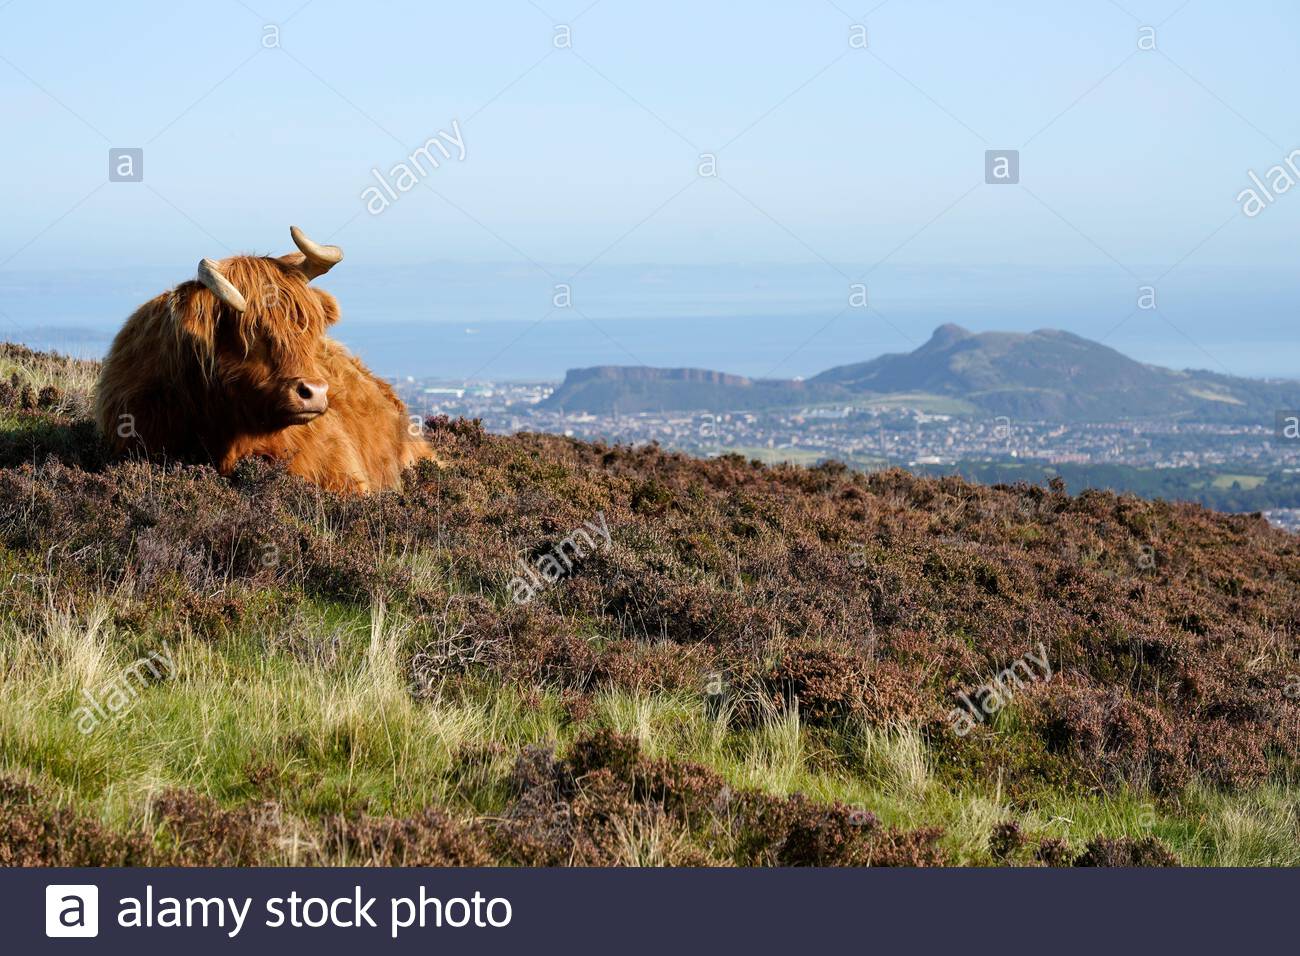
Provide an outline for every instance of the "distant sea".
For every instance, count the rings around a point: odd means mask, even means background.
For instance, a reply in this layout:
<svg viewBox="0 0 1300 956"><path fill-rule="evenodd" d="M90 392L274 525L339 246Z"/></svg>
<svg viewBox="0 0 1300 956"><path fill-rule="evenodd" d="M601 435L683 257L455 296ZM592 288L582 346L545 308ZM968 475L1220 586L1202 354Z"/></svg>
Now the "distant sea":
<svg viewBox="0 0 1300 956"><path fill-rule="evenodd" d="M440 265L387 271L353 263L354 272L321 282L341 299L343 319L332 332L382 376L470 380L556 381L570 368L604 364L707 368L757 377L809 377L828 368L918 347L940 323L954 322L976 331L1058 328L1101 341L1139 360L1175 368L1203 368L1242 376L1300 378L1300 340L1289 305L1278 304L1275 291L1237 297L1231 315L1207 294L1203 308L1189 292L1167 316L1131 313L1126 288L1111 288L1090 275L1035 276L1034 295L1011 296L1005 279L983 286L981 277L955 273L928 279L899 272L879 283L872 310L846 309L823 273L795 270L679 267L674 270L611 270L574 286L574 309L550 311L552 280L506 272L499 267ZM0 338L86 357L101 357L131 309L178 280L170 268L67 273L0 273Z"/></svg>
<svg viewBox="0 0 1300 956"><path fill-rule="evenodd" d="M818 333L828 320L821 316L783 316L680 319L571 320L495 321L472 325L446 322L370 322L345 320L330 332L382 376L472 380L550 381L562 379L567 369L601 364L701 367L754 376L786 377L815 373L831 366L920 345L923 338L910 343L897 335L865 334L860 326L834 324ZM87 327L58 327L0 328L0 338L18 340L34 348L53 349L84 357L101 357L111 342L112 330Z"/></svg>

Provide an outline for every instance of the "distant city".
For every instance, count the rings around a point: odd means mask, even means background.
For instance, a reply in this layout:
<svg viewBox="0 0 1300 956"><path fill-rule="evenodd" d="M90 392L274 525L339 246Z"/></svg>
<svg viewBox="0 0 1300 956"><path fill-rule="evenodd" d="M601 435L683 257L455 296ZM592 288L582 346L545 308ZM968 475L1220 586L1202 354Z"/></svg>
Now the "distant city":
<svg viewBox="0 0 1300 956"><path fill-rule="evenodd" d="M419 414L477 417L489 431L502 434L532 431L631 445L656 441L661 447L703 457L736 454L770 463L785 462L808 465L834 459L864 471L896 466L931 474L959 472L981 480L1034 480L1060 473L1077 493L1072 475L1087 485L1198 501L1221 510L1262 511L1275 525L1300 532L1300 445L1277 440L1272 424L1206 424L1154 421L1071 423L1014 420L1008 416L976 417L940 414L899 401L817 405L757 411L684 411L617 413L570 412L545 405L559 383L481 381L468 384L406 377L394 383L404 401ZM1256 498L1273 507L1252 507Z"/></svg>

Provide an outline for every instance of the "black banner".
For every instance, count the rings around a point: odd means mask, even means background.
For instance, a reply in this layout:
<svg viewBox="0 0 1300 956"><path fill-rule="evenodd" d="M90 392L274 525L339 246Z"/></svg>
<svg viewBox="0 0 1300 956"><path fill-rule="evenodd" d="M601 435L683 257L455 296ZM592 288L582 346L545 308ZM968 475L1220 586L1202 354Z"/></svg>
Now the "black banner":
<svg viewBox="0 0 1300 956"><path fill-rule="evenodd" d="M1253 952L1285 946L1294 939L1294 899L1300 880L1290 871L1130 870L399 870L347 869L151 870L0 870L0 911L4 952L259 953L309 946L314 954L357 953L356 946L393 952L682 954L689 953L809 953L826 948L915 952Z"/></svg>

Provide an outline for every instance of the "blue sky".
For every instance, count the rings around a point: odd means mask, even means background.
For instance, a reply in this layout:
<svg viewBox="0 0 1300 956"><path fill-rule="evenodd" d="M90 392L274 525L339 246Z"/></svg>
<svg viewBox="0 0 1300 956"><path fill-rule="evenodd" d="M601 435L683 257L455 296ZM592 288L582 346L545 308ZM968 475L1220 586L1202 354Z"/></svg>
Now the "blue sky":
<svg viewBox="0 0 1300 956"><path fill-rule="evenodd" d="M1300 144L1295 72L1300 6L1280 0L1119 0L779 2L492 1L477 3L248 2L79 4L75 15L38 0L0 0L0 310L14 326L59 322L57 296L32 292L45 270L78 275L76 314L117 320L155 284L184 279L200 256L285 251L290 222L347 250L344 310L391 320L533 320L546 313L554 282L570 281L587 314L604 322L645 315L791 314L811 330L842 307L851 280L866 278L875 324L862 349L910 348L941 320L978 328L1064 326L1152 360L1252 374L1285 374L1300 355L1291 343L1300 286L1294 279L1300 188L1247 219L1237 194ZM377 216L366 211L362 190L454 120L466 146ZM109 147L143 147L144 183L105 183ZM985 150L1020 149L1021 186L984 184ZM1155 284L1162 313L1132 315L1140 284ZM699 154L715 153L718 177L698 176ZM1156 51L1137 48L1142 27L1154 27ZM855 23L866 28L867 50L849 46ZM572 48L554 45L567 28Z"/></svg>

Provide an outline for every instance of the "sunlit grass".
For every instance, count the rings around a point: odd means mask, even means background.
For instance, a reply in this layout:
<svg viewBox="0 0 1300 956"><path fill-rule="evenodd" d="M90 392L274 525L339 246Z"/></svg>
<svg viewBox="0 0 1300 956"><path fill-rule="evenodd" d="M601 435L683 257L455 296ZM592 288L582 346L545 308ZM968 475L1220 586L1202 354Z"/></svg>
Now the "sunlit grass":
<svg viewBox="0 0 1300 956"><path fill-rule="evenodd" d="M541 689L460 682L455 693L412 694L410 684L411 623L379 602L363 615L321 611L316 624L331 653L306 653L254 633L218 645L190 639L170 646L175 673L140 692L130 705L88 734L79 731L76 710L132 663L101 600L79 613L51 601L38 628L28 632L8 624L0 638L0 772L34 777L89 816L119 827L129 827L158 792L171 787L188 787L232 805L252 800L276 801L294 845L310 839L310 822L326 814L356 811L405 815L433 805L459 816L498 814L508 798L504 783L517 753L527 744L555 745L562 754L578 735L601 726L637 737L648 755L706 765L732 786L870 809L886 826L942 826L942 845L954 863L990 863L988 840L995 825L1014 820L1029 834L1063 838L1077 848L1098 835L1161 838L1186 863L1240 866L1300 864L1300 793L1281 784L1234 796L1194 787L1177 803L1159 801L1139 790L1097 796L1045 792L1013 805L997 783L975 789L947 784L917 729L852 722L832 729L807 727L796 708L774 710L753 726L708 713L702 698L685 694L602 692L585 722L567 723L558 693ZM640 819L621 822L619 855L625 862L654 866L682 857L681 829Z"/></svg>

